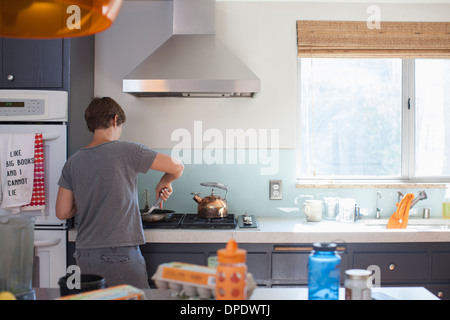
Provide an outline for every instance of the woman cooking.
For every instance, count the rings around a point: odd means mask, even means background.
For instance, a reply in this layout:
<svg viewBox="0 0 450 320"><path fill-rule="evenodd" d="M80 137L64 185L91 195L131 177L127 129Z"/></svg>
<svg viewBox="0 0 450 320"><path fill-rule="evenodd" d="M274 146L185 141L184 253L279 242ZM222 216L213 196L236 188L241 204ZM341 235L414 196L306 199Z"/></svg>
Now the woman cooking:
<svg viewBox="0 0 450 320"><path fill-rule="evenodd" d="M85 112L85 119L89 130L94 134L91 142L85 147L80 149L67 160L58 183L59 187L56 204L56 216L63 221L77 215L78 223L75 257L82 274L97 274L103 276L108 285L128 284L140 288L149 288L145 262L138 246L145 242L139 209L137 191L137 174L146 172L150 169L165 172L154 190L165 202L173 191L171 183L182 175L184 167L180 161L155 151L141 144L119 140L126 117L120 105L109 97L93 98Z"/></svg>

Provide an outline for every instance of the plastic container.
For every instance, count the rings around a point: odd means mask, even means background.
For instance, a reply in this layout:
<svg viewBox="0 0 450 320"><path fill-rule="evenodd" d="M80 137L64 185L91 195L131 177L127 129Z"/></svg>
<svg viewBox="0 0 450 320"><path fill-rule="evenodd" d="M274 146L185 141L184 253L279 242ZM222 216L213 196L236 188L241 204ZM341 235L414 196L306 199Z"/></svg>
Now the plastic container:
<svg viewBox="0 0 450 320"><path fill-rule="evenodd" d="M351 269L345 271L346 278L344 283L345 289L345 300L371 300L371 290L372 284L369 280L370 275L371 277L372 272L364 269Z"/></svg>
<svg viewBox="0 0 450 320"><path fill-rule="evenodd" d="M443 201L442 208L442 217L446 219L450 219L450 187L448 188L447 188L445 196Z"/></svg>
<svg viewBox="0 0 450 320"><path fill-rule="evenodd" d="M18 214L16 215L0 215L0 291L10 291L17 297L32 290L33 259L34 255L34 226L35 218Z"/></svg>
<svg viewBox="0 0 450 320"><path fill-rule="evenodd" d="M313 250L309 257L308 270L308 300L338 300L339 296L340 276L340 268L341 258L336 251L337 245L334 243L313 243Z"/></svg>
<svg viewBox="0 0 450 320"><path fill-rule="evenodd" d="M63 296L72 295L94 290L107 288L105 280L102 276L98 275L88 274L80 274L80 288L74 288L70 289L67 284L68 279L71 284L73 280L68 278L74 275L69 274L59 279L58 284L60 288L60 295Z"/></svg>
<svg viewBox="0 0 450 320"><path fill-rule="evenodd" d="M243 300L247 299L247 281L246 250L239 249L235 240L231 239L227 244L225 249L220 249L217 251L218 259L218 263L216 277L216 293L215 295L217 300Z"/></svg>

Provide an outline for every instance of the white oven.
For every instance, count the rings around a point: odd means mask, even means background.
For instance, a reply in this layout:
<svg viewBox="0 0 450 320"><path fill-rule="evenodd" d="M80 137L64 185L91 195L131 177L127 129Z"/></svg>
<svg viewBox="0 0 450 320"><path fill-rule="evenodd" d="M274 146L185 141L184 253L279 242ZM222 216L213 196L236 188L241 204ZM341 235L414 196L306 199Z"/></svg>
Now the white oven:
<svg viewBox="0 0 450 320"><path fill-rule="evenodd" d="M66 255L67 233L66 222L58 219L55 212L55 206L58 188L57 184L64 164L67 158L67 132L68 98L67 92L61 91L29 90L0 90L0 134L27 133L42 133L43 139L44 165L45 207L35 210L20 211L22 214L35 216L35 256L33 284L42 287L58 287L57 280L66 274ZM0 208L0 214L7 213L7 210Z"/></svg>

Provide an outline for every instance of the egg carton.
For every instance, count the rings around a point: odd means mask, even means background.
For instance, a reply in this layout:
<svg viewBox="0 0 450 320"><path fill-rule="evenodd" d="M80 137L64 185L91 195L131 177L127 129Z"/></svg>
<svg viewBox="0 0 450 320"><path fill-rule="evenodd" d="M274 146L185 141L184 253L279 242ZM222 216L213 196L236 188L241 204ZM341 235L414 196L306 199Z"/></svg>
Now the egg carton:
<svg viewBox="0 0 450 320"><path fill-rule="evenodd" d="M211 299L215 298L216 276L216 270L215 268L179 262L171 262L159 265L156 272L151 278L158 289L169 290L175 294L180 295L184 295L190 298ZM256 287L256 284L251 273L247 273L247 297L250 297Z"/></svg>

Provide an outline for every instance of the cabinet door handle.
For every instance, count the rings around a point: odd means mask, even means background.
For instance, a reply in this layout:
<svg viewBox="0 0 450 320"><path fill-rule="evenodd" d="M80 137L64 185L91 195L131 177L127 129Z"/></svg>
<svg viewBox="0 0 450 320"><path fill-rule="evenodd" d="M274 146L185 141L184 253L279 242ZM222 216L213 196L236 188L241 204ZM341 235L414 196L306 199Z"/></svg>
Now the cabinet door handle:
<svg viewBox="0 0 450 320"><path fill-rule="evenodd" d="M393 271L395 268L395 264L391 263L391 265L390 263L388 267L390 271Z"/></svg>
<svg viewBox="0 0 450 320"><path fill-rule="evenodd" d="M11 82L12 81L14 80L14 76L12 74L8 74L7 76L7 80Z"/></svg>
<svg viewBox="0 0 450 320"><path fill-rule="evenodd" d="M441 298L444 296L444 292L442 291L438 291L437 295L440 299Z"/></svg>

